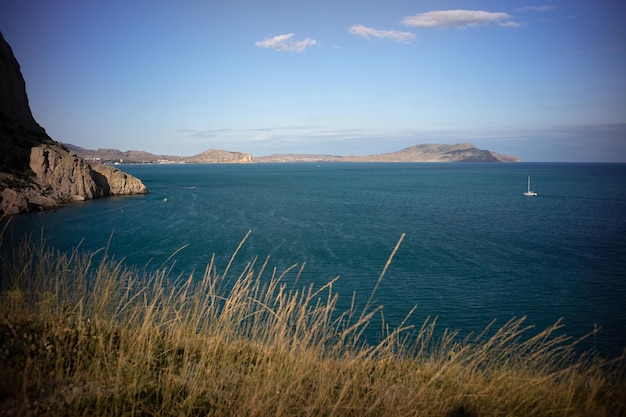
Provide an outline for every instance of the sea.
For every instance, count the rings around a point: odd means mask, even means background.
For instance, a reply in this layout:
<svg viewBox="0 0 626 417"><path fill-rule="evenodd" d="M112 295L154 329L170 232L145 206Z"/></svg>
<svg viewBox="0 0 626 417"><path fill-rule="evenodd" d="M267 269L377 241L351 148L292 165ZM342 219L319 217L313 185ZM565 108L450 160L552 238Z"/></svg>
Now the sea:
<svg viewBox="0 0 626 417"><path fill-rule="evenodd" d="M192 274L199 279L213 256L218 270L223 270L246 235L231 268L235 276L251 261L259 268L269 256L266 277L299 265L284 278L296 280L297 271L304 267L296 285L320 287L339 276L332 290L339 294L339 309L348 309L353 301L362 309L370 299L383 308L384 322L393 330L416 307L405 323L419 328L427 319L436 319L438 331L457 330L460 337L481 332L495 320L494 329L512 319L526 317L525 323L540 331L562 319L562 332L575 339L594 333L578 345L611 357L621 354L626 346L626 164L558 163L317 163L173 165L126 165L119 168L141 179L150 190L148 195L118 197L74 203L58 210L12 217L5 233L5 240L31 234L38 241L42 236L51 247L68 251L77 246L87 251L106 248L108 254L130 266L151 271L168 267L173 278ZM372 325L366 336L370 342L381 336L380 327ZM537 197L525 197L528 175Z"/></svg>

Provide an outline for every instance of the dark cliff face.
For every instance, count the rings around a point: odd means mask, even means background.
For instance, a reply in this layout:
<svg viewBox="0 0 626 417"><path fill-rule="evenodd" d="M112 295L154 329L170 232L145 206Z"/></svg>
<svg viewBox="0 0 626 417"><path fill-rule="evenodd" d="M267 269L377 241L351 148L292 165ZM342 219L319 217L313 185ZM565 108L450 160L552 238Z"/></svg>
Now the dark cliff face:
<svg viewBox="0 0 626 417"><path fill-rule="evenodd" d="M0 32L0 171L21 174L29 171L29 165L30 149L34 146L53 142L42 127L33 118L28 102L25 83L21 73L19 64L14 56L11 48Z"/></svg>
<svg viewBox="0 0 626 417"><path fill-rule="evenodd" d="M139 194L148 192L147 188L136 178L110 167L95 167L77 155L68 151L64 146L51 139L33 117L29 106L25 84L19 65L9 46L0 33L0 216L53 208L71 201L79 201L112 195Z"/></svg>

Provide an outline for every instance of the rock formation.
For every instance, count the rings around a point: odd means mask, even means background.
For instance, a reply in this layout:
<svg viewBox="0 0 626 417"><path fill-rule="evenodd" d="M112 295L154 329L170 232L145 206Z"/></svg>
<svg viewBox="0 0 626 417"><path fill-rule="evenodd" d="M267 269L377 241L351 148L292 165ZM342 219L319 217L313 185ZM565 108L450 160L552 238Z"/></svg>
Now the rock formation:
<svg viewBox="0 0 626 417"><path fill-rule="evenodd" d="M122 195L143 194L147 193L147 189L143 183L138 179L112 166L101 164L93 164L92 162L91 167L93 171L96 182L105 195Z"/></svg>
<svg viewBox="0 0 626 417"><path fill-rule="evenodd" d="M64 201L90 199L104 196L103 190L97 185L91 167L86 161L81 158L55 146L44 145L31 148L30 167L35 174L38 181L50 187L53 191L55 199L66 200Z"/></svg>
<svg viewBox="0 0 626 417"><path fill-rule="evenodd" d="M45 131L34 119L28 104L24 80L21 74L19 65L8 45L0 33L0 216L16 214L57 207L64 203L114 195L148 193L147 189L140 180L112 167L97 165L93 165L50 138Z"/></svg>

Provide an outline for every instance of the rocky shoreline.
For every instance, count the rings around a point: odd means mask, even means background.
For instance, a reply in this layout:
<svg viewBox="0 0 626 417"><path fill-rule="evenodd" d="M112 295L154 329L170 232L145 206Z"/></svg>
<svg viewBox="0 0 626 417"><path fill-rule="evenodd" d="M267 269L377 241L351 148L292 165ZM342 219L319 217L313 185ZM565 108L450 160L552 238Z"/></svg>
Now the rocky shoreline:
<svg viewBox="0 0 626 417"><path fill-rule="evenodd" d="M56 208L70 202L117 195L143 194L148 192L147 187L138 179L113 167L87 161L48 136L44 129L33 118L28 102L25 83L19 65L9 45L0 34L0 218L5 216Z"/></svg>
<svg viewBox="0 0 626 417"><path fill-rule="evenodd" d="M57 208L71 202L118 195L146 194L149 190L140 180L114 167L101 164L93 164L55 144L46 144L31 148L30 167L36 176L21 187L5 187L0 192L0 212L5 215L12 215Z"/></svg>

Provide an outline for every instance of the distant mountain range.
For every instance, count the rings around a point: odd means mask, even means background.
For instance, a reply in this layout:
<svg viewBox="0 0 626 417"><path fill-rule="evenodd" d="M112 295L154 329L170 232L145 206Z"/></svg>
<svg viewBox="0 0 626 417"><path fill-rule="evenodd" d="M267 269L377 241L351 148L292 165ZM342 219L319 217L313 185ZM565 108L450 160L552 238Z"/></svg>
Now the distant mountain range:
<svg viewBox="0 0 626 417"><path fill-rule="evenodd" d="M196 155L188 157L168 155L156 155L148 152L135 150L126 151L122 151L115 149L102 149L92 150L69 144L63 144L70 150L85 159L91 161L97 161L101 163L138 164L146 163L165 164L192 163L248 163L252 162L252 157L250 154L211 149Z"/></svg>
<svg viewBox="0 0 626 417"><path fill-rule="evenodd" d="M161 164L194 163L256 163L279 162L439 162L522 162L516 156L503 155L487 150L482 150L469 143L451 145L437 144L424 144L416 145L394 152L382 154L361 156L343 156L312 154L275 154L267 156L255 157L248 153L211 149L196 155L187 157L167 155L156 155L143 151L122 151L115 149L105 149L91 150L68 144L64 144L69 150L88 160L111 164L142 164L146 163Z"/></svg>

